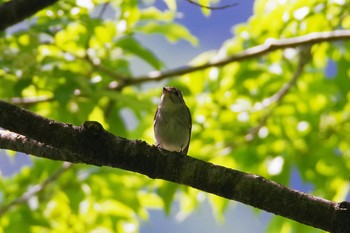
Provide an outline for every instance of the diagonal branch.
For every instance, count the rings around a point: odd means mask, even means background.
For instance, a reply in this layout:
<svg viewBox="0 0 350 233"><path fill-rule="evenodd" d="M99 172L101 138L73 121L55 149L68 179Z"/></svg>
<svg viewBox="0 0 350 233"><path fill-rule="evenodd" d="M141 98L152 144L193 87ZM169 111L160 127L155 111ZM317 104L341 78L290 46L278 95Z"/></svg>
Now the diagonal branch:
<svg viewBox="0 0 350 233"><path fill-rule="evenodd" d="M256 127L252 128L249 132L245 137L246 140L251 141L256 135L259 131L266 123L268 119L272 114L274 110L282 101L284 97L290 90L293 86L295 86L297 81L302 74L304 70L305 66L311 58L311 50L310 52L311 46L309 45L305 45L307 46L301 46L299 49L298 64L294 73L290 81L281 87L281 89L276 93L272 96L263 100L261 104L262 104L264 109L268 107L274 103L276 103L276 105L271 109L269 109L267 113L260 119L260 123Z"/></svg>
<svg viewBox="0 0 350 233"><path fill-rule="evenodd" d="M108 166L140 173L150 177L170 181L189 186L229 199L238 201L269 212L289 218L311 226L335 233L350 232L350 224L348 220L350 210L350 206L348 202L337 203L316 197L288 188L259 176L242 172L203 161L189 156L185 156L175 152L164 151L139 140L129 140L115 136L104 130L98 122L86 122L80 126L73 126L48 119L4 102L0 100L0 126L40 142L63 150L73 154L78 157L62 157L62 160L75 163L82 162L97 166ZM4 147L2 140L0 140L0 148ZM50 153L45 156L50 159Z"/></svg>
<svg viewBox="0 0 350 233"><path fill-rule="evenodd" d="M264 100L266 107L272 104L273 103L279 103L281 102L283 98L296 83L299 78L302 74L305 67L305 66L311 58L311 50L310 52L311 46L309 45L307 46L301 46L299 49L298 64L296 70L293 75L290 81L283 86L277 93L270 97Z"/></svg>
<svg viewBox="0 0 350 233"><path fill-rule="evenodd" d="M111 85L110 89L114 89L119 90L127 86L144 83L148 82L159 81L176 76L178 76L206 69L213 67L221 67L234 62L237 62L253 58L258 57L277 50L282 49L304 45L311 45L319 43L340 40L345 40L350 39L350 30L335 30L337 31L321 32L315 32L302 36L284 39L276 40L269 39L266 43L250 48L239 53L222 60L218 61L211 61L205 64L197 66L186 66L167 71L153 71L148 74L133 78L126 78L120 83Z"/></svg>
<svg viewBox="0 0 350 233"><path fill-rule="evenodd" d="M68 162L65 162L60 168L49 176L46 180L39 184L33 186L29 186L26 192L24 193L19 197L13 200L5 205L0 207L0 217L5 214L9 210L17 205L25 203L31 199L29 198L31 198L43 191L47 186L55 181L66 171L73 166L73 164Z"/></svg>
<svg viewBox="0 0 350 233"><path fill-rule="evenodd" d="M59 0L39 0L41 1L35 0L13 0L11 1L7 1L0 5L0 31L4 30L8 27L20 22L21 21L33 15L37 12L57 2Z"/></svg>
<svg viewBox="0 0 350 233"><path fill-rule="evenodd" d="M37 96L33 97L14 97L9 100L10 103L26 108L27 108L35 104L43 103L46 102L50 102L54 100L54 98L53 97L45 96Z"/></svg>

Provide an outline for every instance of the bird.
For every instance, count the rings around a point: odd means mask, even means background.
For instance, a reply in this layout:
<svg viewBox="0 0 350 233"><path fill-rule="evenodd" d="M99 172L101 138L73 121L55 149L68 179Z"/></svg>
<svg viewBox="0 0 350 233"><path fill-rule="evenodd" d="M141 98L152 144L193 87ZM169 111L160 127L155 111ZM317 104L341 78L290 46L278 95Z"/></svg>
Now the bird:
<svg viewBox="0 0 350 233"><path fill-rule="evenodd" d="M162 96L154 117L154 131L155 145L159 148L174 152L179 152L184 155L187 155L190 143L192 124L191 113L184 100L181 91L174 87L170 86L168 87L163 87Z"/></svg>

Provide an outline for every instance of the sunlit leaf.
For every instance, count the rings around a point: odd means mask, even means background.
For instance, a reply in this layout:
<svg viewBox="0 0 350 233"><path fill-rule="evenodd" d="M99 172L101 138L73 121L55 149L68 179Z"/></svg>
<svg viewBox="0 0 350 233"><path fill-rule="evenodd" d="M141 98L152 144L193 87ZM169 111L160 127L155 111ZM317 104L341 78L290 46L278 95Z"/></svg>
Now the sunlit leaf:
<svg viewBox="0 0 350 233"><path fill-rule="evenodd" d="M149 50L142 45L139 41L132 37L124 37L117 41L116 46L123 48L125 50L130 53L134 54L149 64L155 69L159 69L163 67L163 63Z"/></svg>
<svg viewBox="0 0 350 233"><path fill-rule="evenodd" d="M193 45L197 45L199 43L198 42L197 38L192 35L186 28L178 24L174 23L159 24L154 22L150 22L144 25L140 26L139 25L136 29L141 32L151 34L155 33L163 35L171 42L176 42L180 40L185 40L189 42Z"/></svg>

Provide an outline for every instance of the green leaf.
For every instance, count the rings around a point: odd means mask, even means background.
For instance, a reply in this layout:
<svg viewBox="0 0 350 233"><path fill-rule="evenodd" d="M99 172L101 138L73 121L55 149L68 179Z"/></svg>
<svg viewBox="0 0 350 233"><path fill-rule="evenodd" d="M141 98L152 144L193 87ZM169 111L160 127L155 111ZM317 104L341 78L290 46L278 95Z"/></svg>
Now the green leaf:
<svg viewBox="0 0 350 233"><path fill-rule="evenodd" d="M163 12L158 9L154 7L149 7L149 8L142 10L140 18L140 20L154 20L166 22L169 22L173 20L175 16L175 12L173 11L165 11Z"/></svg>
<svg viewBox="0 0 350 233"><path fill-rule="evenodd" d="M111 108L109 113L107 116L107 121L109 125L109 129L111 132L123 137L127 137L128 135L127 129L126 128L126 124L122 118L120 114L120 111L121 109L114 105L109 108Z"/></svg>
<svg viewBox="0 0 350 233"><path fill-rule="evenodd" d="M154 22L149 22L144 25L138 26L137 25L136 30L145 33L151 34L156 33L160 34L164 36L171 42L177 42L180 40L185 40L189 42L193 45L198 45L198 41L196 37L195 37L183 26L176 23L165 23L161 24Z"/></svg>
<svg viewBox="0 0 350 233"><path fill-rule="evenodd" d="M22 96L22 91L31 84L32 84L32 79L28 78L24 78L22 79L21 79L15 84L13 88L14 88L15 95L20 96Z"/></svg>
<svg viewBox="0 0 350 233"><path fill-rule="evenodd" d="M133 54L137 56L146 62L154 68L156 69L160 69L164 66L162 62L148 49L144 47L141 43L134 38L132 37L123 37L116 42L116 46L122 48L128 52Z"/></svg>
<svg viewBox="0 0 350 233"><path fill-rule="evenodd" d="M165 213L170 214L171 209L173 200L174 200L175 194L177 190L179 187L179 185L169 182L164 182L160 187L158 190L158 193L159 195L162 199L164 203L164 209Z"/></svg>

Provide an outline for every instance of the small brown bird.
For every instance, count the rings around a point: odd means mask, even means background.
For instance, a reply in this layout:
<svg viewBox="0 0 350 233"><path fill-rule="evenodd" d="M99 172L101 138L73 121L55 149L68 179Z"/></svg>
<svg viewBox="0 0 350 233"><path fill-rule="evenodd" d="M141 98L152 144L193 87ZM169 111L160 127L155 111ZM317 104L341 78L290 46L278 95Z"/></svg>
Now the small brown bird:
<svg viewBox="0 0 350 233"><path fill-rule="evenodd" d="M183 98L181 91L174 87L164 87L160 103L155 114L154 121L154 132L155 142L156 146L169 151L175 151L187 155L189 147L191 134L192 121L190 112Z"/></svg>

